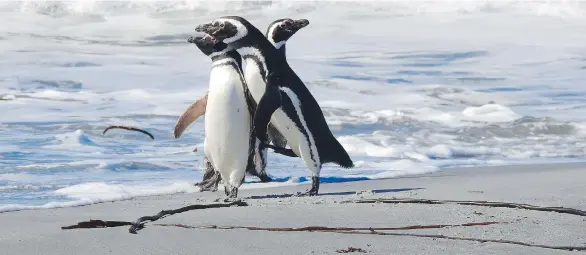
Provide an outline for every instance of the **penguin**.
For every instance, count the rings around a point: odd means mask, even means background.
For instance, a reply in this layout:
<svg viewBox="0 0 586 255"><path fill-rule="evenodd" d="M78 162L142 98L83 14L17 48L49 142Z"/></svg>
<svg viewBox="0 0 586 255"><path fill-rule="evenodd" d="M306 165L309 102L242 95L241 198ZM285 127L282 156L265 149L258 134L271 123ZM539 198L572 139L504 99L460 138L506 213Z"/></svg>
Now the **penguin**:
<svg viewBox="0 0 586 255"><path fill-rule="evenodd" d="M306 19L291 20L293 19L283 18L285 19L279 19L274 21L269 25L265 36L269 41L277 50L278 54L286 61L286 43L296 32L310 24L308 23L310 22ZM271 141L274 145L278 147L285 148L287 144L286 138L271 124L269 124L268 135Z"/></svg>
<svg viewBox="0 0 586 255"><path fill-rule="evenodd" d="M303 19L293 21L289 19L278 19L269 24L265 36L279 52L283 58L286 58L285 49L285 44L295 33L309 24L309 20ZM178 118L174 131L175 138L179 138L186 128L200 116L205 114L208 94L207 93L186 109L184 113ZM266 149L260 151L258 142L255 147L256 160L255 164L247 169L247 173L258 177L263 182L268 182L273 180L266 174ZM268 130L269 141L276 146L272 149L276 152L286 156L299 157L290 150L284 149L287 143L283 135L270 124ZM196 184L203 190L207 190L214 191L218 189L212 185L218 183L219 177L219 173L215 171L210 167L206 167L206 171L201 183ZM277 148L283 148L281 151ZM207 162L204 164L207 166Z"/></svg>
<svg viewBox="0 0 586 255"><path fill-rule="evenodd" d="M306 19L295 20L295 21L288 19L278 19L269 24L266 34L267 39L271 42L281 56L286 60L286 49L285 45L288 39L292 37L299 30L309 25L309 21ZM179 138L188 126L201 116L205 114L207 99L207 93L187 108L177 121L174 131L175 138ZM268 131L271 142L277 147L285 148L286 144L286 141L282 135L271 125L269 125L269 131Z"/></svg>
<svg viewBox="0 0 586 255"><path fill-rule="evenodd" d="M210 75L208 95L206 105L207 115L205 121L205 130L204 149L206 168L215 170L224 182L224 190L229 199L237 199L238 189L244 181L246 169L251 165L250 155L255 143L252 126L252 116L255 104L249 93L241 71L241 56L225 44L212 37L207 35L200 37L190 37L187 42L193 43L206 55L212 59L212 68ZM217 187L220 178L211 178L209 185Z"/></svg>
<svg viewBox="0 0 586 255"><path fill-rule="evenodd" d="M283 134L294 153L302 158L307 168L312 172L312 184L310 189L303 193L299 193L298 196L314 196L318 194L321 168L323 163L334 163L345 168L354 167L354 163L347 152L331 132L319 105L306 86L272 44L259 30L244 18L237 16L222 16L209 23L201 24L196 27L195 31L205 33L227 44L229 48L235 49L243 58L245 63L244 76L252 96L258 104L254 115L253 124L255 134L263 145L266 140L267 127L270 122L277 130Z"/></svg>

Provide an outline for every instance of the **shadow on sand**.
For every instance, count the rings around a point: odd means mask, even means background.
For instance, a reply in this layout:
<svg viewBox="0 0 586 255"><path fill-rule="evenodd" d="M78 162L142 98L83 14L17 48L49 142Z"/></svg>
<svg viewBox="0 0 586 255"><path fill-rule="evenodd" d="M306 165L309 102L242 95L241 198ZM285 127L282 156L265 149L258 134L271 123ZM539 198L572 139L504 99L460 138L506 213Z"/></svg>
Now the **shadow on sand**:
<svg viewBox="0 0 586 255"><path fill-rule="evenodd" d="M256 199L277 198L284 198L293 197L297 195L295 194L290 194L286 193L284 194L272 194L257 196L252 196L242 198L244 199ZM383 189L371 190L368 192L376 193L374 194L381 193L385 193L400 192L416 190L425 189L423 188L398 188L394 189ZM331 192L321 193L316 196L333 196L352 195L358 193L362 191L342 191L340 192Z"/></svg>

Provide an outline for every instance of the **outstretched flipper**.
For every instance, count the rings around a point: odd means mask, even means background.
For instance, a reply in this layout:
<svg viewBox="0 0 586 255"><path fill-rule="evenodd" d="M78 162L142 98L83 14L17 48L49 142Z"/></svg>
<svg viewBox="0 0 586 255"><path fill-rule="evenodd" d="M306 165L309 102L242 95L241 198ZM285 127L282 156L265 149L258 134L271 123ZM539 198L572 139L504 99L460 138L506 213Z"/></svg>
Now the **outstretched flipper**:
<svg viewBox="0 0 586 255"><path fill-rule="evenodd" d="M294 153L292 149L283 148L275 146L268 144L260 144L264 147L273 149L274 152L285 156L292 157L300 157Z"/></svg>
<svg viewBox="0 0 586 255"><path fill-rule="evenodd" d="M208 94L206 92L206 95L200 98L188 108L184 112L177 121L175 126L174 133L175 139L181 136L185 129L199 117L205 114L206 110Z"/></svg>
<svg viewBox="0 0 586 255"><path fill-rule="evenodd" d="M280 107L282 102L281 97L281 92L278 87L274 84L270 84L279 79L270 73L267 78L267 83L265 93L259 101L256 111L254 115L254 129L256 137L260 140L261 144L266 143L267 137L267 130L272 114Z"/></svg>

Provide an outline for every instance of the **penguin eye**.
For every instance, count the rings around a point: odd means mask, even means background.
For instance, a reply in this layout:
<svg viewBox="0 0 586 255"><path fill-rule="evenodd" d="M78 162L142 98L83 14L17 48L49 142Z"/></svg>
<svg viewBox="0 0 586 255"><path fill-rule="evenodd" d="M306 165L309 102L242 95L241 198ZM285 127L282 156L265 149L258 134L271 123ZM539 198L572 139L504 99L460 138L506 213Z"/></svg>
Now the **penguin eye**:
<svg viewBox="0 0 586 255"><path fill-rule="evenodd" d="M285 23L283 24L290 26L288 25L292 25L293 21L292 23L292 20L287 20L283 22Z"/></svg>
<svg viewBox="0 0 586 255"><path fill-rule="evenodd" d="M224 28L225 26L224 22L223 24L222 22L219 26L221 27L219 28Z"/></svg>

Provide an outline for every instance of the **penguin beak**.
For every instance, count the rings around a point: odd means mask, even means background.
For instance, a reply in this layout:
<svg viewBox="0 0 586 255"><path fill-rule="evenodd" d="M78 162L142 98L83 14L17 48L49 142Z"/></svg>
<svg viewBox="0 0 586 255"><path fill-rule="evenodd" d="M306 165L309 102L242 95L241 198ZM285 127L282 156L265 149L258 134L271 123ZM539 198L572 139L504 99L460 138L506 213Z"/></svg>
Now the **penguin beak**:
<svg viewBox="0 0 586 255"><path fill-rule="evenodd" d="M199 35L190 37L187 41L189 43L194 43L202 46L215 45L217 42L217 40L213 37L207 34L203 34L205 35Z"/></svg>
<svg viewBox="0 0 586 255"><path fill-rule="evenodd" d="M308 24L309 26L309 21L306 19L298 19L300 20L295 20L294 23L294 28L298 30L307 26Z"/></svg>
<svg viewBox="0 0 586 255"><path fill-rule="evenodd" d="M214 28L211 23L205 23L207 24L202 24L198 25L195 29L196 32L199 32L209 34L215 29L212 28Z"/></svg>
<svg viewBox="0 0 586 255"><path fill-rule="evenodd" d="M190 43L195 43L197 41L201 41L202 38L206 36L206 33L198 32L196 32L195 35L194 35L189 38L188 38L187 42Z"/></svg>
<svg viewBox="0 0 586 255"><path fill-rule="evenodd" d="M213 37L207 34L201 39L207 44L210 45L215 45L218 41Z"/></svg>

